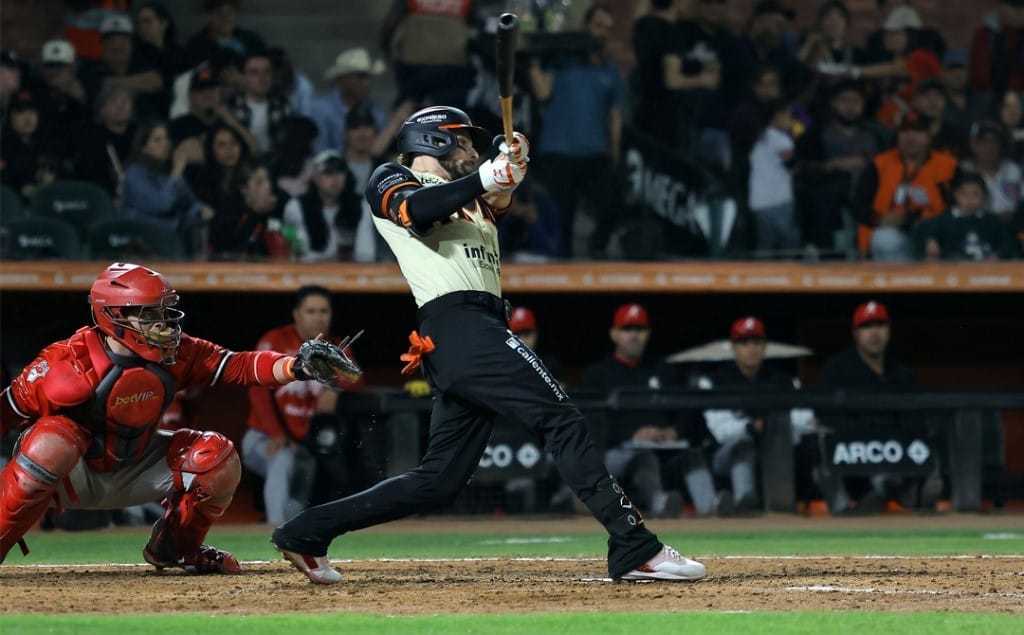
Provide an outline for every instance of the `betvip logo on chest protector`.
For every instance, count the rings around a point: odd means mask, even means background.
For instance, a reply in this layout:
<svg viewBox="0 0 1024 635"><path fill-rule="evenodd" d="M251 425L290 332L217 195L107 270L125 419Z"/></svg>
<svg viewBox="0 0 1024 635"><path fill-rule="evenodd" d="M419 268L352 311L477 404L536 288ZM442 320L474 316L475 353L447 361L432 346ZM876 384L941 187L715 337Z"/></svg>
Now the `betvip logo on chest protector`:
<svg viewBox="0 0 1024 635"><path fill-rule="evenodd" d="M121 425L131 427L141 427L157 422L163 411L165 389L159 378L151 372L143 368L132 368L125 371L113 386L107 399L107 418Z"/></svg>

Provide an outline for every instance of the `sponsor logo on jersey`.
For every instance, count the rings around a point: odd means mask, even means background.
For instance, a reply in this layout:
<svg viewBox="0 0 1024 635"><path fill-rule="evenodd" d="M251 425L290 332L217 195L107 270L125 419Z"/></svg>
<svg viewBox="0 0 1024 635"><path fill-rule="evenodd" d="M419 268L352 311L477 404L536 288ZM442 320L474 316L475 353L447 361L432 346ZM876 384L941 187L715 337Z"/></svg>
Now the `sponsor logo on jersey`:
<svg viewBox="0 0 1024 635"><path fill-rule="evenodd" d="M144 391L126 396L116 396L112 407L134 404L156 398L158 394L154 391Z"/></svg>
<svg viewBox="0 0 1024 635"><path fill-rule="evenodd" d="M49 366L47 361L43 360L31 368L26 378L29 383L33 383L37 380L45 376L49 371Z"/></svg>

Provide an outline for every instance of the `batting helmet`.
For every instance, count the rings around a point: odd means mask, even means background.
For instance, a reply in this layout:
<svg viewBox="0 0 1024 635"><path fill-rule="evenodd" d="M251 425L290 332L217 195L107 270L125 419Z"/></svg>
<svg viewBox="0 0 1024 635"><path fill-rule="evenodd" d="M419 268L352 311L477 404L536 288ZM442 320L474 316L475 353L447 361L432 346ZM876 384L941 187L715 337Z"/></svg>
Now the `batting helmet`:
<svg viewBox="0 0 1024 635"><path fill-rule="evenodd" d="M157 272L139 265L127 263L114 263L105 269L90 287L89 302L93 319L100 330L148 361L173 365L180 340L183 312L174 308L178 302L178 295L165 278Z"/></svg>
<svg viewBox="0 0 1024 635"><path fill-rule="evenodd" d="M465 112L457 108L442 106L434 106L419 110L407 119L400 130L397 139L398 151L403 154L417 153L438 157L444 156L458 147L457 131L463 131L467 133L477 149L489 147L490 133L483 128L473 125L471 120Z"/></svg>

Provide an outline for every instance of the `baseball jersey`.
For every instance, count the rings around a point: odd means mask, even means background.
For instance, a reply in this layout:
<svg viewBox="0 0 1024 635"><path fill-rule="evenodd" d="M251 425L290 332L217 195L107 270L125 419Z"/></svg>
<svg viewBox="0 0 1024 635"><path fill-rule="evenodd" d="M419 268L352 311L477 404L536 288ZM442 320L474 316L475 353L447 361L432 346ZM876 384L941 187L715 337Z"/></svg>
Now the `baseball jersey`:
<svg viewBox="0 0 1024 635"><path fill-rule="evenodd" d="M480 196L460 209L453 209L449 217L436 223L426 232L417 233L401 198L415 189L448 183L445 179L429 173L415 172L394 162L378 166L371 176L367 188L367 200L373 212L373 221L377 230L391 248L419 306L448 293L460 291L485 291L501 298L500 255L494 209Z"/></svg>
<svg viewBox="0 0 1024 635"><path fill-rule="evenodd" d="M176 390L216 384L220 381L238 384L276 384L277 380L268 370L281 355L271 352L233 352L212 343L182 333L176 363L167 365L114 354L104 345L104 334L94 327L79 329L71 338L47 346L4 391L0 432L15 424L47 416L64 415L91 433L91 444L85 456L90 468L99 472L111 471L141 458L153 432L158 429L162 416Z"/></svg>
<svg viewBox="0 0 1024 635"><path fill-rule="evenodd" d="M273 438L288 437L301 440L307 436L310 418L316 413L317 401L326 387L315 380L295 381L285 385L253 386L249 388L250 411L247 425ZM293 324L270 330L260 338L255 349L259 351L274 351L295 357L303 341ZM363 381L361 377L357 382L339 382L341 388L349 390L362 387ZM328 340L337 343L339 339L327 335Z"/></svg>

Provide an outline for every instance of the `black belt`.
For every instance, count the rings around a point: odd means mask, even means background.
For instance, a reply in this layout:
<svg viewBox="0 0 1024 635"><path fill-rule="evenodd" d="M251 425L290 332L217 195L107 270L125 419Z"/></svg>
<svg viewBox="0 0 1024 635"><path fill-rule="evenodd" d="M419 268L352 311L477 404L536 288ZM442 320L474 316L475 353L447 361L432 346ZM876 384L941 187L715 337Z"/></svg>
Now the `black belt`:
<svg viewBox="0 0 1024 635"><path fill-rule="evenodd" d="M417 310L417 323L422 323L425 319L439 314L445 310L452 307L466 304L482 306L506 322L510 319L511 307L509 302L488 292L480 291L460 291L448 293L426 303Z"/></svg>

